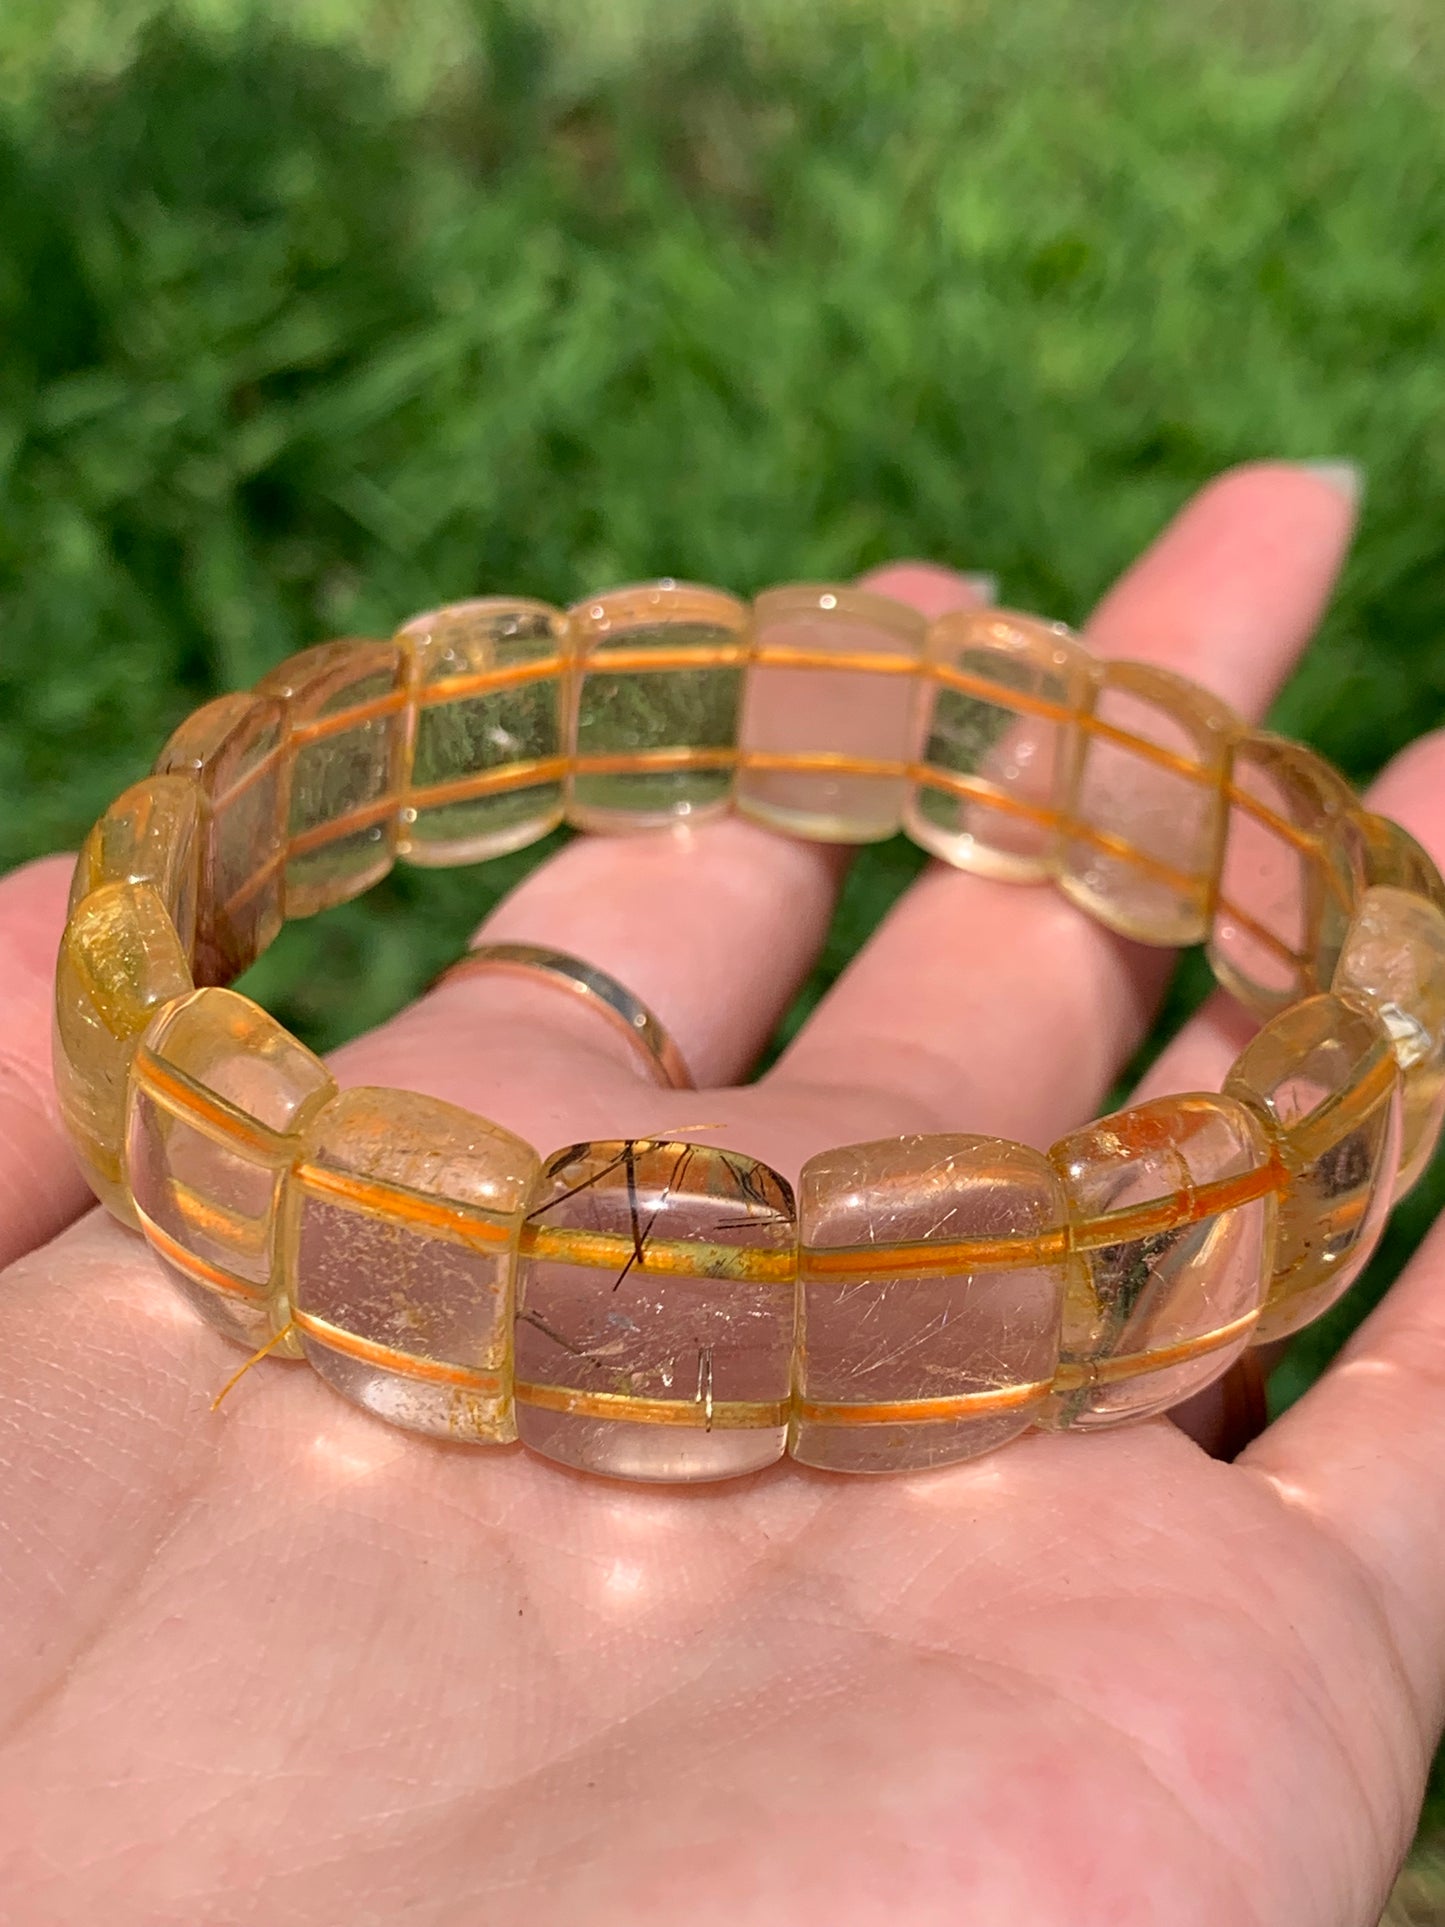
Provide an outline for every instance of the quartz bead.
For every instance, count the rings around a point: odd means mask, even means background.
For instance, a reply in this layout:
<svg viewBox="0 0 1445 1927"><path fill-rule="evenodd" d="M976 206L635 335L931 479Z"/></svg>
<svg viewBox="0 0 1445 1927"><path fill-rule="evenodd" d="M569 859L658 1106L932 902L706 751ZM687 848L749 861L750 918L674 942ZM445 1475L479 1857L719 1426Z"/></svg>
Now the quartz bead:
<svg viewBox="0 0 1445 1927"><path fill-rule="evenodd" d="M1216 979L1247 1008L1265 1017L1329 984L1356 893L1355 842L1350 819L1352 792L1339 776L1307 748L1269 735L1250 733L1235 745L1229 788L1229 808L1217 906L1208 954Z"/></svg>
<svg viewBox="0 0 1445 1927"><path fill-rule="evenodd" d="M193 989L187 959L161 896L149 883L105 882L85 897L72 915L62 939L57 968L54 1037L54 1075L59 1109L89 1184L114 1216L133 1227L138 1223L126 1183L123 1156L127 1078L138 1041L158 1007Z"/></svg>
<svg viewBox="0 0 1445 1927"><path fill-rule="evenodd" d="M698 1481L749 1473L775 1461L784 1453L795 1317L796 1231L792 1191L774 1171L748 1157L717 1148L646 1140L597 1142L571 1147L547 1161L532 1195L520 1243L516 1316L516 1398L519 1435L533 1450L585 1470L640 1480Z"/></svg>
<svg viewBox="0 0 1445 1927"><path fill-rule="evenodd" d="M1099 664L1093 703L1083 722L1084 738L1070 798L1059 885L1072 900L1103 924L1141 942L1172 945L1202 942L1209 928L1224 820L1224 789L1231 739L1237 726L1229 711L1198 687L1164 670L1136 662L1112 661Z"/></svg>
<svg viewBox="0 0 1445 1927"><path fill-rule="evenodd" d="M1003 611L961 611L938 618L928 630L924 748L919 782L909 791L904 825L915 842L956 866L1021 882L1048 876L1054 867L1061 818L1079 742L1077 719L1088 686L1089 658L1065 627Z"/></svg>
<svg viewBox="0 0 1445 1927"><path fill-rule="evenodd" d="M72 915L83 899L103 884L119 881L150 884L161 899L185 954L190 958L195 942L199 870L201 796L197 783L180 774L148 777L124 791L89 832L79 853L69 904Z"/></svg>
<svg viewBox="0 0 1445 1927"><path fill-rule="evenodd" d="M1402 1078L1402 1138L1393 1194L1397 1199L1421 1177L1434 1152L1445 1116L1445 915L1435 903L1401 889L1382 886L1366 891L1345 938L1332 989L1367 1001L1388 1031Z"/></svg>
<svg viewBox="0 0 1445 1927"><path fill-rule="evenodd" d="M979 1137L921 1135L846 1147L812 1158L802 1169L799 1191L800 1331L791 1451L802 1462L843 1472L889 1472L948 1464L987 1452L1027 1428L1048 1397L1058 1359L1061 1306L1070 1272L1064 1198L1058 1179L1043 1156L1019 1144Z"/></svg>
<svg viewBox="0 0 1445 1927"><path fill-rule="evenodd" d="M847 587L796 585L765 591L754 603L755 656L747 675L739 737L741 756L734 797L740 810L772 827L797 836L843 843L861 843L888 838L900 828L920 722L919 672L926 626L918 612L887 598Z"/></svg>
<svg viewBox="0 0 1445 1927"><path fill-rule="evenodd" d="M497 1443L516 1437L511 1394L512 1279L522 1207L540 1167L532 1148L502 1128L445 1103L405 1091L363 1088L346 1091L315 1116L303 1135L303 1152L286 1196L286 1269L291 1313L308 1361L337 1391L396 1425L454 1440Z"/></svg>
<svg viewBox="0 0 1445 1927"><path fill-rule="evenodd" d="M1280 1200L1278 1237L1269 1294L1255 1334L1259 1343L1283 1338L1320 1315L1343 1294L1373 1253L1387 1217L1400 1145L1399 1073L1386 1029L1363 1003L1326 993L1289 1008L1267 1023L1237 1060L1225 1083L1226 1093L1254 1107L1274 1133L1290 1183Z"/></svg>
<svg viewBox="0 0 1445 1927"><path fill-rule="evenodd" d="M226 983L250 966L280 930L283 845L281 778L282 707L275 700L239 693L219 697L193 713L171 737L157 762L156 773L188 775L200 788L204 805L199 902L193 971L198 984Z"/></svg>
<svg viewBox="0 0 1445 1927"><path fill-rule="evenodd" d="M1394 821L1357 808L1351 815L1357 843L1364 887L1387 886L1413 892L1445 911L1445 882L1431 856L1405 829Z"/></svg>
<svg viewBox="0 0 1445 1927"><path fill-rule="evenodd" d="M398 853L420 866L447 866L478 862L529 845L562 822L566 759L570 645L566 619L560 611L538 601L497 597L474 599L417 615L398 632L398 641L409 651L416 713L410 789L402 815Z"/></svg>
<svg viewBox="0 0 1445 1927"><path fill-rule="evenodd" d="M257 684L257 693L285 704L285 743L288 766L287 851L284 887L285 915L307 916L362 894L389 871L394 859L408 725L402 650L390 642L336 641L315 646L280 664Z"/></svg>
<svg viewBox="0 0 1445 1927"><path fill-rule="evenodd" d="M1063 1138L1049 1153L1068 1196L1075 1246L1086 1262L1065 1305L1061 1367L1045 1425L1087 1427L1155 1414L1183 1400L1219 1376L1250 1341L1272 1264L1279 1182L1269 1136L1247 1107L1230 1096L1189 1095L1144 1102Z"/></svg>
<svg viewBox="0 0 1445 1927"><path fill-rule="evenodd" d="M610 591L578 604L568 613L579 657L574 769L569 786L568 816L576 826L596 831L625 831L714 815L727 807L733 783L738 712L747 647L749 613L745 605L719 590L665 581Z"/></svg>
<svg viewBox="0 0 1445 1927"><path fill-rule="evenodd" d="M206 987L161 1009L140 1043L132 1066L127 1131L128 1173L142 1230L193 1305L220 1332L250 1346L264 1345L284 1322L284 1296L278 1296L278 1218L283 1188L300 1150L299 1133L315 1110L335 1095L335 1085L321 1062L248 998L228 990ZM289 1336L279 1348L298 1356L299 1346Z"/></svg>

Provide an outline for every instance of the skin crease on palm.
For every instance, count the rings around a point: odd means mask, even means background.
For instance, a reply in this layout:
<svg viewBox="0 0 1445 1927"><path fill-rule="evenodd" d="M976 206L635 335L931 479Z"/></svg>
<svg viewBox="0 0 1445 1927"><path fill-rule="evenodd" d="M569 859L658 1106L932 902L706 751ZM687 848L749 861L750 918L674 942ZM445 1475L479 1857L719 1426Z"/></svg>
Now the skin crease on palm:
<svg viewBox="0 0 1445 1927"><path fill-rule="evenodd" d="M0 1919L10 1927L539 1927L775 1927L782 1921L1372 1927L1409 1838L1445 1695L1445 1245L1438 1230L1332 1372L1231 1466L1162 1420L1086 1437L1030 1435L992 1457L921 1477L854 1481L786 1466L732 1485L671 1490L587 1480L516 1450L470 1451L408 1437L347 1406L301 1366L261 1364L211 1413L238 1355L174 1298L141 1242L87 1207L48 1094L49 981L69 867L51 858L0 884L0 1437ZM1102 934L1050 890L1008 888L936 867L911 888L768 1077L739 1085L823 941L842 857L730 820L673 837L577 840L496 910L487 933L581 952L653 1004L693 1065L701 1092L657 1092L607 1028L555 992L500 977L457 980L338 1055L342 1083L398 1083L474 1107L539 1145L691 1127L795 1173L818 1148L909 1131L1000 1132L1041 1145L1094 1114L1149 1018L1168 960ZM1314 627L1348 542L1353 507L1328 474L1259 464L1206 488L1107 598L1089 626L1095 647L1174 666L1257 717ZM1385 774L1372 799L1445 859L1445 739L1420 742ZM1208 1005L1149 1076L1150 1091L1215 1088L1242 1035L1228 1006ZM931 612L969 599L961 577L906 564L874 580Z"/></svg>

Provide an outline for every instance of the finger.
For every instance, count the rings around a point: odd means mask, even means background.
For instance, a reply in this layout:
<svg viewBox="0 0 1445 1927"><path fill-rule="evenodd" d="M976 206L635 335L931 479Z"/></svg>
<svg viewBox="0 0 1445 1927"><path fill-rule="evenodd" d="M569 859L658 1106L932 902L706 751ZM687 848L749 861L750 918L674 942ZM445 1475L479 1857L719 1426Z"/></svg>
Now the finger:
<svg viewBox="0 0 1445 1927"><path fill-rule="evenodd" d="M56 955L63 926L74 859L54 857L37 861L0 880L0 1268L43 1243L94 1203L64 1134L55 1100L51 1068L51 1035Z"/></svg>
<svg viewBox="0 0 1445 1927"><path fill-rule="evenodd" d="M479 940L535 943L575 955L617 979L654 1012L674 1038L698 1086L726 1085L742 1079L764 1047L822 949L849 853L836 847L781 836L739 816L643 837L581 837L525 879L481 927ZM449 1031L466 1052L451 1052L454 1089L499 1077L509 1078L520 1053L547 1080L584 1066L591 1077L637 1078L638 1060L609 1026L552 987L482 972L452 980L387 1028L341 1054L339 1064L346 1079L410 1058L435 1062L438 1031ZM903 570L899 582L926 606L937 610L980 603L988 581L914 563Z"/></svg>
<svg viewBox="0 0 1445 1927"><path fill-rule="evenodd" d="M848 853L779 837L741 819L728 818L691 829L632 837L590 836L576 840L525 879L479 929L477 941L536 943L575 956L616 978L663 1022L700 1086L739 1078L763 1046L823 944ZM389 1023L338 1052L335 1067L341 1082L413 1083L408 1067L427 1064L429 1094L471 1106L495 1083L588 1081L626 1085L648 1075L644 1060L609 1023L556 985L499 972L479 972L449 979Z"/></svg>
<svg viewBox="0 0 1445 1927"><path fill-rule="evenodd" d="M1376 1595L1428 1726L1436 1725L1445 1709L1445 1305L1445 1225L1441 1222L1332 1367L1248 1451L1240 1462L1270 1481L1288 1509L1326 1530ZM1422 740L1393 762L1369 795L1370 805L1409 828L1439 862L1445 861L1445 732Z"/></svg>
<svg viewBox="0 0 1445 1927"><path fill-rule="evenodd" d="M1096 925L1054 891L998 883L939 864L914 885L830 993L772 1075L775 1084L828 1088L852 1083L909 1098L921 1128L963 1129L1044 1143L1094 1110L1146 1027L1171 961L1168 954L1128 943ZM1326 472L1275 464L1232 471L1198 495L1106 598L1087 628L1091 644L1103 653L1133 655L1197 680L1251 719L1260 714L1319 617L1347 546L1354 513L1352 497Z"/></svg>

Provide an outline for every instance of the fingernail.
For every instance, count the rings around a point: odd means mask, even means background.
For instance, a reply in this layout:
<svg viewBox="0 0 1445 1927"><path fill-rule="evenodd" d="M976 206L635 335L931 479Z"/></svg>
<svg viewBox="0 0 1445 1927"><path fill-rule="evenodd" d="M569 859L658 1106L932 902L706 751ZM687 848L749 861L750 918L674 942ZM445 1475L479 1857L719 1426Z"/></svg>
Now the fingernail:
<svg viewBox="0 0 1445 1927"><path fill-rule="evenodd" d="M1363 494L1364 476L1360 466L1350 461L1338 460L1305 461L1299 465L1332 487L1353 507L1358 505Z"/></svg>
<svg viewBox="0 0 1445 1927"><path fill-rule="evenodd" d="M981 605L990 608L996 603L999 584L996 575L985 573L964 574L964 579Z"/></svg>

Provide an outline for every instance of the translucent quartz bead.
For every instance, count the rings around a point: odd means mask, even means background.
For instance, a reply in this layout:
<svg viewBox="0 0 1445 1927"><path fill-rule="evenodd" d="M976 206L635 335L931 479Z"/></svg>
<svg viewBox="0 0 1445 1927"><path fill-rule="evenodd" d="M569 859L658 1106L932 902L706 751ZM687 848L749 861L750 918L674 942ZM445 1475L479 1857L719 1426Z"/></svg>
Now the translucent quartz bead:
<svg viewBox="0 0 1445 1927"><path fill-rule="evenodd" d="M1070 820L1061 857L1060 888L1100 922L1136 940L1162 945L1202 942L1209 928L1224 820L1224 786L1231 740L1238 727L1229 711L1198 687L1161 669L1131 661L1101 662L1068 810Z"/></svg>
<svg viewBox="0 0 1445 1927"><path fill-rule="evenodd" d="M749 616L746 606L720 590L666 581L615 590L576 604L569 614L579 659L574 768L569 787L568 816L575 825L595 831L628 830L715 814L727 807L731 791Z"/></svg>
<svg viewBox="0 0 1445 1927"><path fill-rule="evenodd" d="M919 1136L846 1147L814 1157L802 1169L799 1191L800 1322L792 1454L808 1464L848 1472L888 1472L947 1464L985 1453L1027 1428L1049 1395L1058 1359L1061 1306L1070 1270L1064 1196L1047 1159L1019 1144L975 1136Z"/></svg>
<svg viewBox="0 0 1445 1927"><path fill-rule="evenodd" d="M1377 1243L1387 1217L1400 1145L1399 1074L1385 1026L1362 1003L1328 994L1311 998L1279 1014L1262 1029L1238 1059L1225 1083L1226 1093L1253 1107L1274 1131L1290 1183L1280 1200L1278 1240L1268 1298L1255 1334L1260 1343L1287 1336L1324 1312L1359 1274Z"/></svg>
<svg viewBox="0 0 1445 1927"><path fill-rule="evenodd" d="M54 1070L58 1107L89 1184L113 1215L133 1227L137 1222L125 1178L123 1154L127 1076L139 1038L159 1006L192 990L187 959L162 899L151 885L119 881L104 883L85 897L70 919L61 944L57 968L54 1038Z"/></svg>
<svg viewBox="0 0 1445 1927"><path fill-rule="evenodd" d="M1357 891L1354 835L1351 824L1352 792L1342 779L1307 748L1269 735L1248 734L1235 747L1228 792L1230 804L1209 957L1216 979L1248 1008L1264 1016L1329 984Z"/></svg>
<svg viewBox="0 0 1445 1927"><path fill-rule="evenodd" d="M572 1146L546 1163L533 1194L522 1235L517 1288L515 1386L519 1435L534 1450L573 1466L632 1479L684 1481L718 1479L755 1471L784 1453L795 1320L796 1234L792 1191L772 1169L731 1151L672 1142L614 1141Z"/></svg>
<svg viewBox="0 0 1445 1927"><path fill-rule="evenodd" d="M1349 927L1332 984L1334 991L1363 999L1383 1022L1392 1042L1402 1081L1402 1138L1393 1194L1397 1199L1419 1179L1433 1155L1445 1117L1445 915L1437 905L1407 891L1383 885L1366 892Z"/></svg>
<svg viewBox="0 0 1445 1927"><path fill-rule="evenodd" d="M333 1100L311 1121L286 1202L287 1291L303 1350L316 1371L344 1395L393 1423L449 1439L496 1443L516 1437L511 1394L512 1276L523 1203L540 1167L532 1148L499 1127L442 1102L400 1090L352 1089Z"/></svg>
<svg viewBox="0 0 1445 1927"><path fill-rule="evenodd" d="M1250 1341L1273 1261L1277 1188L1281 1182L1269 1136L1247 1107L1230 1097L1190 1095L1151 1101L1116 1114L1064 1138L1049 1153L1068 1195L1076 1245L1086 1262L1065 1305L1062 1357L1054 1398L1043 1422L1051 1426L1092 1426L1158 1413L1193 1394L1222 1373Z"/></svg>
<svg viewBox="0 0 1445 1927"><path fill-rule="evenodd" d="M1434 861L1416 839L1397 823L1357 808L1353 813L1353 828L1358 839L1364 887L1388 886L1408 891L1427 899L1445 911L1445 883Z"/></svg>
<svg viewBox="0 0 1445 1927"><path fill-rule="evenodd" d="M394 859L407 735L407 701L401 648L390 642L338 641L318 645L280 664L257 685L257 692L285 703L288 772L287 847L284 892L287 917L311 915L361 894L389 871Z"/></svg>
<svg viewBox="0 0 1445 1927"><path fill-rule="evenodd" d="M734 797L740 811L796 836L851 844L888 838L900 827L919 727L919 671L926 626L918 612L886 598L846 587L796 585L766 591L754 603L755 658L748 670L739 735L740 761Z"/></svg>
<svg viewBox="0 0 1445 1927"><path fill-rule="evenodd" d="M398 853L417 865L438 866L478 862L534 842L561 823L566 766L569 645L566 617L545 603L522 599L480 598L417 615L398 632L398 641L409 651L416 716L410 787L400 821Z"/></svg>
<svg viewBox="0 0 1445 1927"><path fill-rule="evenodd" d="M915 842L957 866L1008 879L1029 880L1052 873L1062 815L1079 740L1076 719L1088 689L1089 659L1065 627L1002 611L966 611L943 616L932 624L927 635L922 775L907 797L904 826Z"/></svg>
<svg viewBox="0 0 1445 1927"><path fill-rule="evenodd" d="M281 775L282 707L275 701L238 692L217 698L192 714L171 737L156 764L156 772L188 775L199 786L205 803L199 902L193 972L198 984L226 983L246 969L274 938L282 923L280 870L283 856Z"/></svg>
<svg viewBox="0 0 1445 1927"><path fill-rule="evenodd" d="M80 849L70 897L70 913L100 885L117 881L151 884L163 903L186 955L191 956L195 941L199 871L201 795L196 783L183 775L151 776L123 792L90 831Z"/></svg>
<svg viewBox="0 0 1445 1927"><path fill-rule="evenodd" d="M282 1188L301 1146L298 1135L314 1112L335 1094L335 1085L321 1062L248 998L227 990L208 987L182 998L157 1014L136 1052L131 1075L127 1138L128 1173L142 1229L195 1308L218 1330L250 1346L262 1345L273 1336L273 1313L278 1307L278 1217ZM290 1339L281 1348L296 1356L300 1347Z"/></svg>

